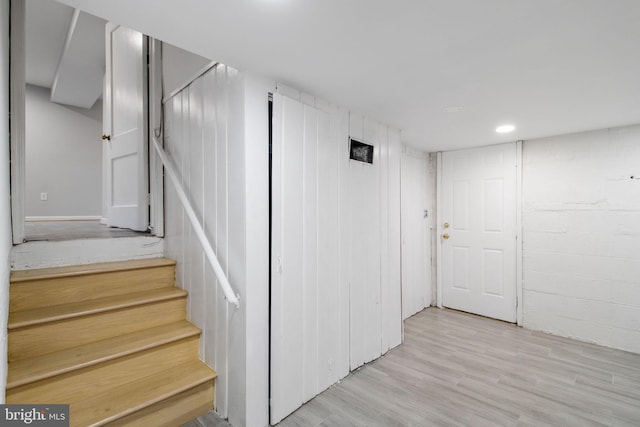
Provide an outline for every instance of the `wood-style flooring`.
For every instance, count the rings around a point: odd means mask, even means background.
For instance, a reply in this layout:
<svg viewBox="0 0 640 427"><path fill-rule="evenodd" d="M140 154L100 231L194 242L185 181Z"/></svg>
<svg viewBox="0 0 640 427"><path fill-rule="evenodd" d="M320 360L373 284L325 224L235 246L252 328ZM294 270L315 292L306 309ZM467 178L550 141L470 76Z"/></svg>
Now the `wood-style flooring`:
<svg viewBox="0 0 640 427"><path fill-rule="evenodd" d="M279 427L302 426L591 426L640 426L640 355L519 328L511 324L455 311L429 308L405 321L405 342L382 357L361 368L310 401L280 423ZM200 418L198 426L217 426Z"/></svg>
<svg viewBox="0 0 640 427"><path fill-rule="evenodd" d="M405 321L405 342L381 358L367 365L312 400L281 422L279 426L506 426L640 426L640 355L620 351L524 329L502 322L454 311L429 308Z"/></svg>
<svg viewBox="0 0 640 427"><path fill-rule="evenodd" d="M221 418L214 412L210 412L206 414L181 426L182 427L233 427L228 422Z"/></svg>

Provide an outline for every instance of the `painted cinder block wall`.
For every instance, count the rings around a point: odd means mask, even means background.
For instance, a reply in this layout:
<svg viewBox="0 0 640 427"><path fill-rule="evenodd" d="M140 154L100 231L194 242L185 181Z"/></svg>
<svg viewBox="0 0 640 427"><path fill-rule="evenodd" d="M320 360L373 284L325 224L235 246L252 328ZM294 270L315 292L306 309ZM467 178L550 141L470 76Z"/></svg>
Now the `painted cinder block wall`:
<svg viewBox="0 0 640 427"><path fill-rule="evenodd" d="M631 126L525 141L523 148L523 318L525 327L640 353L640 125Z"/></svg>

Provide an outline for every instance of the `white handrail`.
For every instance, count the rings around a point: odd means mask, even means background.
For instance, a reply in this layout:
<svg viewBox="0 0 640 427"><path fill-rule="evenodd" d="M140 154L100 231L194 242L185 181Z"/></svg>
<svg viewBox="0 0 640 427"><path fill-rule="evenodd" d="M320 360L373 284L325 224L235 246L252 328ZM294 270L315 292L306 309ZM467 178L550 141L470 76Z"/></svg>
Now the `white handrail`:
<svg viewBox="0 0 640 427"><path fill-rule="evenodd" d="M228 302L233 303L238 309L239 305L239 295L234 294L233 290L204 232L203 228L199 222L195 213L180 183L176 172L159 142L157 138L153 135L153 144L157 153L161 160L167 173L175 187L178 196L182 204L200 242L203 248L208 261L213 269L216 276Z"/></svg>

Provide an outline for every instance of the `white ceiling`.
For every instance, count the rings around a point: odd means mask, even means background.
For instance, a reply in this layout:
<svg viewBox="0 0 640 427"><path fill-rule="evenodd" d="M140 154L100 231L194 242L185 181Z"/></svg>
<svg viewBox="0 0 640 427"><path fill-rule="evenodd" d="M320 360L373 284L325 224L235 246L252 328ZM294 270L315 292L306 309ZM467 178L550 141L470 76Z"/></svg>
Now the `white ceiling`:
<svg viewBox="0 0 640 427"><path fill-rule="evenodd" d="M32 0L26 0L25 49L26 82L41 87L51 88L58 63L73 14L73 9L64 5L52 1Z"/></svg>
<svg viewBox="0 0 640 427"><path fill-rule="evenodd" d="M74 14L74 8L49 0L26 0L25 36L25 60L26 70L25 77L27 83L51 89L51 101L78 107L89 108L102 96L105 67L105 25L106 21L83 12Z"/></svg>
<svg viewBox="0 0 640 427"><path fill-rule="evenodd" d="M250 70L402 128L404 142L428 150L444 150L638 123L640 118L640 0L213 0L109 0L59 0L65 3L242 70ZM517 131L505 136L494 133L496 125L513 122ZM457 113L446 113L446 107L464 107Z"/></svg>

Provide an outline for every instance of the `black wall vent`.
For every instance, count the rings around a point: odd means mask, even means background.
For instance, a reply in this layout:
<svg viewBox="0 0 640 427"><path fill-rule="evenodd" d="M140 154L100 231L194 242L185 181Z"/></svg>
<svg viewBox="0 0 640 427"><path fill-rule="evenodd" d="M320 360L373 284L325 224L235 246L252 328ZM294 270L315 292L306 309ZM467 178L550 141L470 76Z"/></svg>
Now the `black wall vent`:
<svg viewBox="0 0 640 427"><path fill-rule="evenodd" d="M374 155L374 146L363 143L352 138L350 138L350 159L366 163L372 164Z"/></svg>

